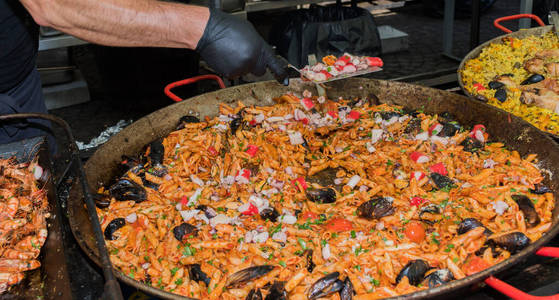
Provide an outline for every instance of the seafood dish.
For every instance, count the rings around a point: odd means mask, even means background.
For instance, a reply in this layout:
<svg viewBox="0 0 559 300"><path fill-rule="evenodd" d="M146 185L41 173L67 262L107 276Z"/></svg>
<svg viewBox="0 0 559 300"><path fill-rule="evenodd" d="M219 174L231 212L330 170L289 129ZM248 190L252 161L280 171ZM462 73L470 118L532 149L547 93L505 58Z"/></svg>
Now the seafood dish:
<svg viewBox="0 0 559 300"><path fill-rule="evenodd" d="M543 177L535 154L523 156L491 138L482 123L466 129L449 114L432 115L398 106L378 103L374 98L332 100L304 91L302 95L284 94L270 106L245 106L240 100L234 108L221 102L218 117L200 119L191 115L183 116L173 133L152 142L136 157L123 157L121 175L97 191L97 210L112 264L123 275L168 292L198 299L373 299L406 294L439 286L479 272L504 261L544 235L551 227L554 198L549 188L542 184Z"/></svg>
<svg viewBox="0 0 559 300"><path fill-rule="evenodd" d="M37 259L47 238L47 224L45 219L49 217L48 206L48 200L45 189L39 185L38 179L45 175L42 168L38 165L36 160L28 163L18 163L11 159L0 159L0 174L1 178L0 189L0 205L1 209L0 218L0 293L6 292L12 286L20 282L25 276L24 272L38 268L41 264Z"/></svg>
<svg viewBox="0 0 559 300"><path fill-rule="evenodd" d="M479 56L466 62L461 73L465 89L472 95L481 100L505 110L528 121L542 130L559 136L559 39L554 32L549 32L541 36L529 36L522 39L511 37L502 38L502 43L493 43L483 49Z"/></svg>
<svg viewBox="0 0 559 300"><path fill-rule="evenodd" d="M359 71L362 71L377 67L379 68L383 66L383 61L378 57L354 56L346 53L338 58L332 55L329 55L322 58L322 61L312 66L307 65L300 70L303 77L312 81L321 82L329 80L338 77L347 77L347 75L351 75Z"/></svg>

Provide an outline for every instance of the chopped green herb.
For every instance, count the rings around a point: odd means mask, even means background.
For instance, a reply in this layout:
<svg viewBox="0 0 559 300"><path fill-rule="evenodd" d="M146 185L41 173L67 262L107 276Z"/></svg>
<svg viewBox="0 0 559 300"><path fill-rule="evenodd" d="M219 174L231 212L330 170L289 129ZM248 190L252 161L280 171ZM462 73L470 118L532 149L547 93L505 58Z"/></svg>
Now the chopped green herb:
<svg viewBox="0 0 559 300"><path fill-rule="evenodd" d="M374 278L371 278L370 283L377 287L380 286L380 281Z"/></svg>
<svg viewBox="0 0 559 300"><path fill-rule="evenodd" d="M175 283L178 287L179 286L182 285L183 281L183 280L184 279L180 278L176 280Z"/></svg>
<svg viewBox="0 0 559 300"><path fill-rule="evenodd" d="M306 242L301 238L297 238L297 240L299 244L303 250L306 250L307 248Z"/></svg>
<svg viewBox="0 0 559 300"><path fill-rule="evenodd" d="M178 270L180 268L177 267L175 267L170 270L171 274L171 276L174 276Z"/></svg>
<svg viewBox="0 0 559 300"><path fill-rule="evenodd" d="M286 267L286 263L283 261L279 261L278 264L283 267L285 268Z"/></svg>
<svg viewBox="0 0 559 300"><path fill-rule="evenodd" d="M356 234L355 230L352 230L351 232L351 236L352 238L356 238Z"/></svg>
<svg viewBox="0 0 559 300"><path fill-rule="evenodd" d="M454 245L452 244L448 244L446 249L444 251L448 253L452 251L450 250L454 248Z"/></svg>

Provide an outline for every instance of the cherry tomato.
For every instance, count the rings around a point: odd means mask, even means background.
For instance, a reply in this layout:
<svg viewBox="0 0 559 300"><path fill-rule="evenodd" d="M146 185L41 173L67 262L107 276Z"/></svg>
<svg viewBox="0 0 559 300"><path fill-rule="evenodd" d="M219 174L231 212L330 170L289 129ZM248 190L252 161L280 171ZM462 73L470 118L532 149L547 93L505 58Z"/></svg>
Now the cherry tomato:
<svg viewBox="0 0 559 300"><path fill-rule="evenodd" d="M425 231L422 224L420 222L414 221L410 221L405 227L404 234L412 241L416 243L420 243L424 240L425 236Z"/></svg>
<svg viewBox="0 0 559 300"><path fill-rule="evenodd" d="M302 221L303 220L305 221L309 219L315 220L319 219L319 215L315 213L310 211L307 211L301 214Z"/></svg>
<svg viewBox="0 0 559 300"><path fill-rule="evenodd" d="M257 153L259 149L258 146L252 145L248 145L246 150L245 152L250 155L248 156L254 157Z"/></svg>
<svg viewBox="0 0 559 300"><path fill-rule="evenodd" d="M341 232L352 230L353 227L351 221L341 218L333 218L335 219L331 219L327 224L326 222L326 229L330 231Z"/></svg>
<svg viewBox="0 0 559 300"><path fill-rule="evenodd" d="M481 258L477 256L472 256L467 259L466 263L462 266L462 269L467 276L471 275L486 269L490 267L491 266L488 262Z"/></svg>
<svg viewBox="0 0 559 300"><path fill-rule="evenodd" d="M413 206L418 206L426 202L427 200L423 198L419 197L413 197L410 201L410 205Z"/></svg>

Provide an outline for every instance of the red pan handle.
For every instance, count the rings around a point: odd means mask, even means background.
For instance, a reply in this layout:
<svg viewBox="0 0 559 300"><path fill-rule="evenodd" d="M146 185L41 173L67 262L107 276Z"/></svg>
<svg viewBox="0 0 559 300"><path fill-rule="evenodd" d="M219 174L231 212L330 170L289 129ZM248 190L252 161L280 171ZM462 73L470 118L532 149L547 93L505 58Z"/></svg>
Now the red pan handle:
<svg viewBox="0 0 559 300"><path fill-rule="evenodd" d="M519 14L515 15L507 16L495 19L493 25L497 28L505 32L506 33L510 33L513 32L500 24L500 22L524 18L529 18L534 20L541 26L545 26L544 22L537 16L532 14Z"/></svg>
<svg viewBox="0 0 559 300"><path fill-rule="evenodd" d="M210 79L217 81L218 84L221 89L225 88L225 85L223 81L219 76L211 74L207 75L201 75L170 83L164 88L164 93L174 101L179 102L183 100L171 91L171 89L180 86L191 84L201 80Z"/></svg>
<svg viewBox="0 0 559 300"><path fill-rule="evenodd" d="M503 294L513 299L532 300L559 300L559 294L548 296L534 296L526 293L496 278L491 276L485 279L485 283ZM536 253L537 255L551 257L559 257L559 248L555 247L541 247Z"/></svg>

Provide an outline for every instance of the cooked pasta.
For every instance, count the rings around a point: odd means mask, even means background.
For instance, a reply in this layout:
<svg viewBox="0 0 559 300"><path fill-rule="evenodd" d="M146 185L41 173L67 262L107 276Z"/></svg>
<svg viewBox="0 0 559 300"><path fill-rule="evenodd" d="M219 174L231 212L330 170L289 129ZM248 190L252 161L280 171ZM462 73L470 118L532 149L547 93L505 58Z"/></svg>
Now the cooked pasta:
<svg viewBox="0 0 559 300"><path fill-rule="evenodd" d="M446 114L434 116L385 104L375 105L363 99L331 101L305 92L301 97L289 93L278 98L274 106L246 107L240 101L235 108L221 103L219 116L201 121L192 116L184 117L176 131L150 144L139 158L126 158L123 164L128 170L112 186L99 189L109 207L97 208L112 262L126 276L172 293L200 299L374 299L415 292L468 276L503 261L543 235L550 226L554 197L543 184L535 155L522 156L497 142L490 142L482 124L467 130Z"/></svg>

